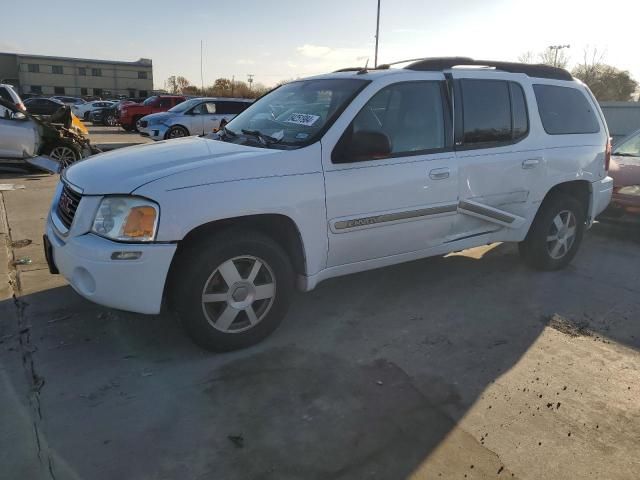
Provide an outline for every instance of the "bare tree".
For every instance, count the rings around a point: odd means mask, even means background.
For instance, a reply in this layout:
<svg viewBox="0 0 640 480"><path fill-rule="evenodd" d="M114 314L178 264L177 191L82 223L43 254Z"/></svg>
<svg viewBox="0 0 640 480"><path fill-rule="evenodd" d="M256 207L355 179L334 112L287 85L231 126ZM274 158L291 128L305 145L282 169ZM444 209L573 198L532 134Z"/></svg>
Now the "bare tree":
<svg viewBox="0 0 640 480"><path fill-rule="evenodd" d="M518 58L519 62L529 64L531 64L535 63L535 56L534 52L530 51L528 51L521 54Z"/></svg>
<svg viewBox="0 0 640 480"><path fill-rule="evenodd" d="M538 56L540 63L551 66L561 68L567 68L569 61L569 57L565 54L564 50L560 48L556 48L548 47L545 51L541 52Z"/></svg>

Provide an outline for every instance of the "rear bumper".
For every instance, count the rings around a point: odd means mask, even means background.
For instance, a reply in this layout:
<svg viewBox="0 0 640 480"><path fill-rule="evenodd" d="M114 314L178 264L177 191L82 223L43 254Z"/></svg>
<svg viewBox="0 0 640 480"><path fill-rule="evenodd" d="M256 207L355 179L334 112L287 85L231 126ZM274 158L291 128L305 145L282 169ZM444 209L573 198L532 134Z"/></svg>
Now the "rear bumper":
<svg viewBox="0 0 640 480"><path fill-rule="evenodd" d="M606 209L611 201L613 192L613 179L608 176L601 180L592 183L591 202L591 210L589 216L589 226L591 226L595 217Z"/></svg>

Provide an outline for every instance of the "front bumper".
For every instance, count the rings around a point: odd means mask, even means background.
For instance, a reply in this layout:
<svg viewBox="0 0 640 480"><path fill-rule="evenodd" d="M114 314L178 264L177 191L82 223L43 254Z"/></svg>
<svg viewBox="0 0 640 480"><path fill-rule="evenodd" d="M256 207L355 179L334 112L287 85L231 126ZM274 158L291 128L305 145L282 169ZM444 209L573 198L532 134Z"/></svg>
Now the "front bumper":
<svg viewBox="0 0 640 480"><path fill-rule="evenodd" d="M50 254L52 264L69 282L74 290L86 299L108 307L145 314L156 314L160 312L166 277L176 248L176 244L129 244L114 242L90 233L65 237L59 234L53 224L51 213L47 219L46 234L51 245ZM140 258L135 260L111 260L112 253L124 251L142 252Z"/></svg>
<svg viewBox="0 0 640 480"><path fill-rule="evenodd" d="M169 127L163 124L153 124L151 125L147 125L147 127L138 127L139 133L143 136L151 139L156 141L165 140L165 135Z"/></svg>

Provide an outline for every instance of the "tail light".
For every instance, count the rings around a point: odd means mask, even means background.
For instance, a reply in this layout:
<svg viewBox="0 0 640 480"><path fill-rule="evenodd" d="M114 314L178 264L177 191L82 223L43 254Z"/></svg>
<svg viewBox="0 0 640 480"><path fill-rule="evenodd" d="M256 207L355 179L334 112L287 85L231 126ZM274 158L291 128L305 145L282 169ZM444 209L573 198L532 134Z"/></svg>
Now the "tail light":
<svg viewBox="0 0 640 480"><path fill-rule="evenodd" d="M609 172L610 163L612 152L612 147L611 138L608 138L605 151L604 165L605 171Z"/></svg>

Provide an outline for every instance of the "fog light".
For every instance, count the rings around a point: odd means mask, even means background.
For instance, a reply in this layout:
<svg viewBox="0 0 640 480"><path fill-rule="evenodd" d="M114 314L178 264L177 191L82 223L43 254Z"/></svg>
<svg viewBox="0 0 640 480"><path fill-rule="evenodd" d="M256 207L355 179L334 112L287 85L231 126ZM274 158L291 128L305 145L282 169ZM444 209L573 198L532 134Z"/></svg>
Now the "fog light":
<svg viewBox="0 0 640 480"><path fill-rule="evenodd" d="M111 256L112 261L113 260L136 260L142 257L142 252L138 251L121 251L119 252L113 252Z"/></svg>

